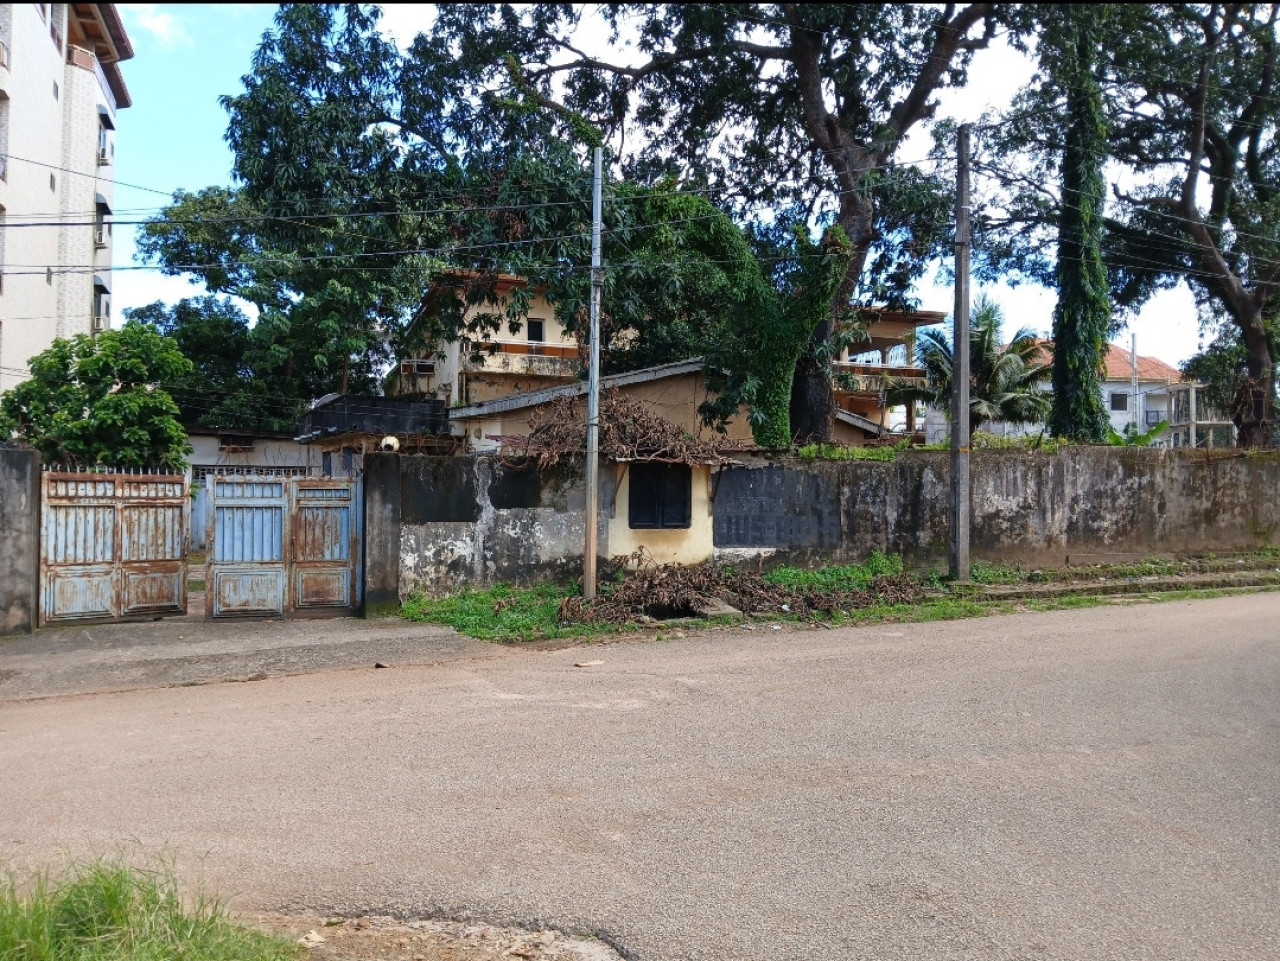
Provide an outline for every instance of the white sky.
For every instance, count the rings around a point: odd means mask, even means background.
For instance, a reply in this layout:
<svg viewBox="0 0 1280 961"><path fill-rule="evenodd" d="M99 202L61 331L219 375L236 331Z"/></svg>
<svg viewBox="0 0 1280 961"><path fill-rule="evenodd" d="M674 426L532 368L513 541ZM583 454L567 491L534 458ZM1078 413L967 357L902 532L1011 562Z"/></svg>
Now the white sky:
<svg viewBox="0 0 1280 961"><path fill-rule="evenodd" d="M230 182L231 156L223 140L227 117L216 101L220 94L239 92L238 78L249 70L251 54L276 8L253 4L205 5L123 4L121 10L138 55L122 66L136 106L121 113L118 151L118 180L165 190L181 187L191 190ZM968 88L942 94L937 117L976 121L986 110L1004 108L1032 73L1032 64L1021 54L1001 42L975 56ZM1197 351L1199 336L1191 293L1182 287L1153 297L1129 326L1138 336L1138 351L1176 365ZM1020 326L1045 334L1050 330L1056 294L1034 285L1011 287L1001 284L985 289L1004 309L1007 333ZM171 302L202 292L183 279L163 277L153 270L116 272L114 296L116 310L162 300ZM431 23L433 8L423 4L397 4L384 7L384 29L403 47ZM590 53L608 53L614 61L635 58L634 51L608 50L606 29L598 21L584 24L575 40ZM924 279L917 293L923 308L950 312L954 307L952 289ZM926 127L915 130L899 154L900 161L926 157L931 146ZM117 208L156 206L164 199L142 191L117 189ZM131 266L135 250L124 230L117 232L116 266ZM201 58L201 69L190 69L196 36L202 48L219 50L217 58ZM1116 338L1127 349L1129 331Z"/></svg>

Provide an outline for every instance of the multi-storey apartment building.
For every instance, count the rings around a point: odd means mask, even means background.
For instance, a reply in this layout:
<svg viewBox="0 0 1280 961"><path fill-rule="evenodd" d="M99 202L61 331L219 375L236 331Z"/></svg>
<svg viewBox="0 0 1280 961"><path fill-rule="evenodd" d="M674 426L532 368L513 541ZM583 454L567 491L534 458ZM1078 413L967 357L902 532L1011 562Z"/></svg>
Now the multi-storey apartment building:
<svg viewBox="0 0 1280 961"><path fill-rule="evenodd" d="M96 333L111 326L112 213L116 114L131 103L119 66L134 53L114 4L12 4L0 4L0 391L27 379L27 360L47 348L54 338Z"/></svg>

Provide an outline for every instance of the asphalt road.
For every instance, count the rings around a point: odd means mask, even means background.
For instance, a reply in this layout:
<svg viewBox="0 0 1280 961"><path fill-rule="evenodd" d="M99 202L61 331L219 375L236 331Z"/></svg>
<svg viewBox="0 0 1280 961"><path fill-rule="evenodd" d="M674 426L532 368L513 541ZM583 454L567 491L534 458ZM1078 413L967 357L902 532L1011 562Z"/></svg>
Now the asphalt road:
<svg viewBox="0 0 1280 961"><path fill-rule="evenodd" d="M65 852L172 852L182 873L212 881L246 908L447 915L598 931L636 959L1263 959L1280 957L1280 594L825 632L769 630L541 652L501 650L494 656L383 670L355 668L236 684L0 702L0 857L19 868L60 861Z"/></svg>

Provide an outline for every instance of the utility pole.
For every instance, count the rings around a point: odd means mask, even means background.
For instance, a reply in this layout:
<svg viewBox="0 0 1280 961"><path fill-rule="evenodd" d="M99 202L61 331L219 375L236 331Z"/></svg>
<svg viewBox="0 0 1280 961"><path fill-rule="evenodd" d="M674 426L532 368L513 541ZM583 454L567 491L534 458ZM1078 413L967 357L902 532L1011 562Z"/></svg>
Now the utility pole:
<svg viewBox="0 0 1280 961"><path fill-rule="evenodd" d="M1131 405L1133 429L1135 436L1141 432L1143 425L1139 422L1142 415L1140 411L1141 406L1140 402L1141 398L1139 391L1137 341L1136 333L1131 333Z"/></svg>
<svg viewBox="0 0 1280 961"><path fill-rule="evenodd" d="M586 448L586 524L583 566L583 597L589 599L594 598L596 593L598 539L599 459L599 380L600 358L600 312L603 281L603 270L601 262L602 196L602 147L596 146L594 152L592 250L590 308L588 401Z"/></svg>
<svg viewBox="0 0 1280 961"><path fill-rule="evenodd" d="M955 227L955 298L953 344L953 370L950 465L951 481L949 573L955 581L965 583L970 577L969 543L970 527L970 355L969 285L970 279L970 199L969 182L970 124L959 126L957 141L957 177Z"/></svg>

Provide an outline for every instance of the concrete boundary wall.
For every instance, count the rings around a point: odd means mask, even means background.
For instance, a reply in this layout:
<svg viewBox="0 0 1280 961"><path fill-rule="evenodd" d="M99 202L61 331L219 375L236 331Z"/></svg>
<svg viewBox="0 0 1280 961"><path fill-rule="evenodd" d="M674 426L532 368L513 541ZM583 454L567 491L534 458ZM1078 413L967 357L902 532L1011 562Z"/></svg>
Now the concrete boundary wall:
<svg viewBox="0 0 1280 961"><path fill-rule="evenodd" d="M36 451L0 448L0 636L31 632L37 625L39 604L41 466Z"/></svg>
<svg viewBox="0 0 1280 961"><path fill-rule="evenodd" d="M1145 555L1244 549L1280 542L1280 454L1098 448L1072 448L1054 455L1009 451L977 451L972 458L972 555L977 560L1057 566L1078 555ZM584 486L578 470L513 470L491 456L440 457L369 454L365 468L367 610L388 610L414 592L443 593L461 587L579 577L584 530ZM912 566L945 565L948 536L949 455L937 452L905 452L891 462L762 460L712 473L709 496L715 557L722 561L808 565L864 559L875 550L901 555ZM601 557L609 557L609 520L615 513L616 473L608 464L602 472L600 536Z"/></svg>
<svg viewBox="0 0 1280 961"><path fill-rule="evenodd" d="M1280 453L1214 452L1088 447L1048 455L1014 451L975 451L971 463L971 549L974 558L1032 565L1063 564L1071 554L1150 554L1250 548L1280 540ZM862 559L875 550L898 555L919 566L945 561L948 537L949 460L944 452L905 452L891 462L768 462L724 471L713 508L715 546L720 559L755 557L798 564Z"/></svg>

